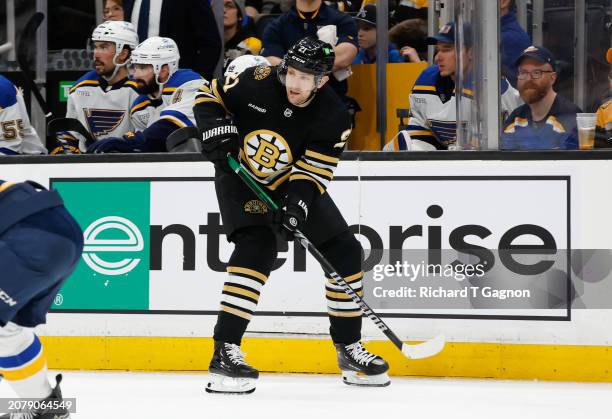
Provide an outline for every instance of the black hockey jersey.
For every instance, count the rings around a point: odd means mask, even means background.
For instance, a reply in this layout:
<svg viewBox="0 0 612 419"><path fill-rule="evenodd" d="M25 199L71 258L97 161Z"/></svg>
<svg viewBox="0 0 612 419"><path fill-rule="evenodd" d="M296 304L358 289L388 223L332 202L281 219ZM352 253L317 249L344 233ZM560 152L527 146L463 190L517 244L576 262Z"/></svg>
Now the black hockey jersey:
<svg viewBox="0 0 612 419"><path fill-rule="evenodd" d="M275 190L286 181L306 181L315 186L320 193L324 193L331 179L351 132L349 116L345 106L332 89L326 85L317 93L311 103L305 107L294 106L288 101L284 85L278 80L276 67L258 66L246 70L237 77L230 77L224 81L217 79L200 89L195 101L194 113L200 129L205 131L214 117L229 116L237 127L240 136L239 159L242 165L262 184L271 190Z"/></svg>

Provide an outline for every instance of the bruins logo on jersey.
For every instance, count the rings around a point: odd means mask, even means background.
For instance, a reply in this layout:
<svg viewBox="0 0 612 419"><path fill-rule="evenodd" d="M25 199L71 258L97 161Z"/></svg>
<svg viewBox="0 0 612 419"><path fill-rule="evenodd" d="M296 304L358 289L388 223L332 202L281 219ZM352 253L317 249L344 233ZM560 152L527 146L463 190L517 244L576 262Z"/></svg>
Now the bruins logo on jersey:
<svg viewBox="0 0 612 419"><path fill-rule="evenodd" d="M256 80L262 80L268 77L271 73L271 67L267 66L257 66L254 71L254 76Z"/></svg>
<svg viewBox="0 0 612 419"><path fill-rule="evenodd" d="M266 204L259 200L249 200L244 206L244 210L246 213L257 214L264 214L268 213L268 208Z"/></svg>
<svg viewBox="0 0 612 419"><path fill-rule="evenodd" d="M277 133L267 130L256 130L246 135L244 141L244 151L247 157L247 161L253 172L259 177L267 177L273 174L291 164L293 160L289 146L285 139Z"/></svg>

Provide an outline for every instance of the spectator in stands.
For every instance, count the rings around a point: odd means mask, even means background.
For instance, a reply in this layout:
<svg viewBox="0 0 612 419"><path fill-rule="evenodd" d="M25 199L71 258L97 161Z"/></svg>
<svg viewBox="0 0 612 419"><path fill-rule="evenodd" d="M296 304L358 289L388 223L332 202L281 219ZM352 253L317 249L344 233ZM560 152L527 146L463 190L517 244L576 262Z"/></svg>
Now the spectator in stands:
<svg viewBox="0 0 612 419"><path fill-rule="evenodd" d="M106 0L104 4L103 13L105 21L124 21L123 0Z"/></svg>
<svg viewBox="0 0 612 419"><path fill-rule="evenodd" d="M364 6L368 4L375 4L375 1L367 0L325 0L326 4L342 12L349 13L357 13Z"/></svg>
<svg viewBox="0 0 612 419"><path fill-rule="evenodd" d="M246 0L245 3L245 14L254 19L257 19L262 12L263 4L263 0Z"/></svg>
<svg viewBox="0 0 612 419"><path fill-rule="evenodd" d="M268 25L263 36L263 49L261 54L267 58L272 65L278 65L289 48L303 38L309 36L317 36L322 40L333 45L335 54L334 73L330 80L330 86L346 101L347 84L346 79L350 74L350 66L358 52L357 39L357 27L355 21L348 15L328 6L321 0L297 0L296 5Z"/></svg>
<svg viewBox="0 0 612 419"><path fill-rule="evenodd" d="M455 79L459 70L464 78L464 85L462 97L468 100L473 98L471 68L471 31L469 26L464 26L465 44L462 49L462 68L458 70L455 48L455 23L448 23L441 28L437 36L428 38L428 42L436 45L437 51L435 58L436 64L425 69L416 81L409 98L411 114L406 131L407 137L421 145L420 150L425 148L445 150L456 143L456 129L457 123L455 93ZM509 113L521 104L518 93L504 78L501 82L501 112ZM395 151L402 150L397 141L386 145L384 150ZM469 121L468 115L462 114L460 120ZM469 104L465 105L464 110L469 110Z"/></svg>
<svg viewBox="0 0 612 419"><path fill-rule="evenodd" d="M246 54L259 55L262 45L261 40L255 36L252 20L247 16L244 5L244 0L224 0L224 30L225 54L224 69L233 60L239 56Z"/></svg>
<svg viewBox="0 0 612 419"><path fill-rule="evenodd" d="M507 119L501 138L501 149L515 149L519 150L532 149L578 149L578 141L576 115L582 111L574 104L556 93L553 87L557 77L554 57L551 52L542 47L530 46L523 53L516 62L518 69L518 89L525 104L516 109Z"/></svg>
<svg viewBox="0 0 612 419"><path fill-rule="evenodd" d="M35 129L31 126L22 93L13 83L0 74L0 156L7 155L32 154L46 154L47 151L43 145Z"/></svg>
<svg viewBox="0 0 612 419"><path fill-rule="evenodd" d="M608 148L612 147L612 98L609 98L599 107L596 113L597 117L596 122L596 133L595 148ZM607 62L612 65L612 48L609 48L606 55ZM612 92L612 67L608 73L609 87L609 93Z"/></svg>
<svg viewBox="0 0 612 419"><path fill-rule="evenodd" d="M141 41L153 36L168 37L174 40L179 47L182 65L199 73L207 79L212 79L215 70L221 54L221 41L209 0L183 0L179 1L163 0L124 0L124 8L126 20L131 21L137 29L138 34Z"/></svg>
<svg viewBox="0 0 612 419"><path fill-rule="evenodd" d="M397 24L408 19L421 19L426 20L428 16L428 0L398 0L396 6L392 10L390 24Z"/></svg>
<svg viewBox="0 0 612 419"><path fill-rule="evenodd" d="M421 19L407 19L395 25L389 32L389 40L399 48L401 54L407 62L417 62L426 61L427 53L427 22Z"/></svg>
<svg viewBox="0 0 612 419"><path fill-rule="evenodd" d="M500 25L501 47L501 59L502 73L510 82L515 87L517 82L516 76L517 72L516 61L525 49L531 45L531 41L528 35L520 25L517 19L514 11L515 5L515 0L501 0L500 5L500 14L501 18Z"/></svg>
<svg viewBox="0 0 612 419"><path fill-rule="evenodd" d="M377 12L376 5L367 5L359 11L355 18L358 23L359 28L358 33L358 37L359 51L352 64L369 64L376 63L377 53L377 35L376 20ZM405 61L403 57L393 44L389 42L388 51L388 63L400 63Z"/></svg>

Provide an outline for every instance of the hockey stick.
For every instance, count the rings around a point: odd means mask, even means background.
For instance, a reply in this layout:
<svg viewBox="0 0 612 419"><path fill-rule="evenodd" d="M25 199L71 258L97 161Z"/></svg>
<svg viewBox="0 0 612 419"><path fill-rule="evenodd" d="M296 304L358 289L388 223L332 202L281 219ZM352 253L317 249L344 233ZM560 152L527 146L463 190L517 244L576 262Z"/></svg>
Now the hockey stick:
<svg viewBox="0 0 612 419"><path fill-rule="evenodd" d="M188 126L176 130L167 137L166 144L166 148L168 152L184 153L189 152L201 152L200 141L199 143L200 133L197 127L193 126Z"/></svg>
<svg viewBox="0 0 612 419"><path fill-rule="evenodd" d="M48 122L47 127L47 131L48 135L54 135L59 132L66 131L72 131L77 133L83 136L86 140L85 144L88 146L95 141L94 137L92 135L82 124L78 119L72 118L57 118Z"/></svg>
<svg viewBox="0 0 612 419"><path fill-rule="evenodd" d="M386 324L365 302L341 276L337 274L335 269L329 262L309 240L304 235L301 231L295 229L294 234L295 239L320 263L323 269L336 283L342 287L345 292L361 309L363 313L373 321L376 325L406 357L413 359L426 358L434 355L438 353L444 348L445 342L445 337L441 334L431 339L418 344L404 344L391 329ZM274 210L279 210L278 206L266 193L240 164L234 157L228 154L228 163L230 167L247 185L255 194L258 198L262 200Z"/></svg>
<svg viewBox="0 0 612 419"><path fill-rule="evenodd" d="M52 113L35 82L34 78L28 67L27 59L28 55L27 41L32 38L33 38L38 28L44 19L44 14L40 12L36 12L27 22L23 30L17 49L17 61L24 75L27 84L43 112L46 118L52 117Z"/></svg>

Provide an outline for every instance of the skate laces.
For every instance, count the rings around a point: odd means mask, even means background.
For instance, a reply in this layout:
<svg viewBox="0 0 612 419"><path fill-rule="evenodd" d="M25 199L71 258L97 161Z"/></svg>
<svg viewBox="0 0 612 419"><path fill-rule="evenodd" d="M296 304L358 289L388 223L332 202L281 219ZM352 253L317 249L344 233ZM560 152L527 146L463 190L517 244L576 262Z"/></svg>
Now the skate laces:
<svg viewBox="0 0 612 419"><path fill-rule="evenodd" d="M241 351L240 346L233 344L229 343L225 343L225 349L230 359L234 364L239 365L246 365L248 364L244 361L245 353Z"/></svg>
<svg viewBox="0 0 612 419"><path fill-rule="evenodd" d="M368 365L372 361L377 358L377 355L372 354L364 348L360 341L352 344L345 346L345 348L353 359L360 364L364 365Z"/></svg>

